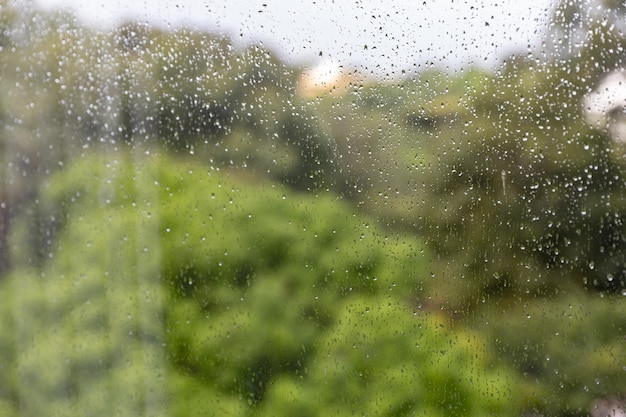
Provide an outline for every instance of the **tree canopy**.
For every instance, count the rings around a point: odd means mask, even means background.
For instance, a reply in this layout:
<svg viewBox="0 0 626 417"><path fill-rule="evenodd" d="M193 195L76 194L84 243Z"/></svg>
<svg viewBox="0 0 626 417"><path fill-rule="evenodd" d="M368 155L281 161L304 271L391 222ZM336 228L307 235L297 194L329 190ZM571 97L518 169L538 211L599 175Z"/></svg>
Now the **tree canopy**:
<svg viewBox="0 0 626 417"><path fill-rule="evenodd" d="M341 89L306 96L297 87L305 69L287 64L260 43L238 47L226 36L189 29L165 30L130 21L109 32L82 27L69 13L45 13L0 1L0 345L0 415L145 415L524 415L587 416L596 400L623 396L623 297L626 291L625 148L611 128L621 123L621 100L596 123L589 123L585 99L610 74L623 73L624 7L613 1L562 1L555 5L540 49L508 55L494 71L474 66L458 73L435 67L389 81L349 75Z"/></svg>
<svg viewBox="0 0 626 417"><path fill-rule="evenodd" d="M88 155L47 181L38 204L63 223L47 258L39 270L17 271L2 281L2 333L16 338L3 338L2 403L9 414L36 415L47 412L110 415L112 401L118 413L140 412L194 415L201 412L246 415L257 411L274 415L276 411L294 412L318 405L304 414L317 415L327 408L329 413L351 414L357 411L398 416L410 410L445 415L509 410L515 376L509 371L485 366L487 358L478 334L453 333L445 328L443 317L417 309L428 283L427 258L423 244L411 236L385 237L385 233L345 203L328 197L299 194L269 182L260 188L189 162L163 157L148 157L122 153L107 156ZM350 381L356 373L362 373L364 387L379 396L362 401L368 394ZM484 404L480 409L471 405L478 401ZM402 375L411 375L410 386Z"/></svg>

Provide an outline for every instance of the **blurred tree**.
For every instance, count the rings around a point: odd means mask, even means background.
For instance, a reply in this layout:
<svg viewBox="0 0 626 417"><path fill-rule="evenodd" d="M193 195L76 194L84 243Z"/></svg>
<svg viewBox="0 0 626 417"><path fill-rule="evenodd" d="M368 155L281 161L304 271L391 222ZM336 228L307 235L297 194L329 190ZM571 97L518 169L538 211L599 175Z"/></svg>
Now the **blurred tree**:
<svg viewBox="0 0 626 417"><path fill-rule="evenodd" d="M12 33L15 27L14 24L16 17L17 10L15 8L8 0L2 0L0 3L0 47L2 52L5 48L10 48L12 42L11 41Z"/></svg>
<svg viewBox="0 0 626 417"><path fill-rule="evenodd" d="M336 159L333 143L319 126L315 116L295 94L296 71L280 62L271 52L253 44L244 50L234 49L228 39L202 32L183 30L167 32L129 21L109 33L91 30L77 24L73 16L61 13L49 14L20 9L18 20L11 20L10 8L3 16L4 33L10 34L13 46L0 49L1 63L0 91L1 145L3 159L0 236L7 236L13 212L28 211L32 216L31 250L25 251L34 257L22 260L34 266L43 261L49 252L49 243L57 228L58 219L41 217L35 190L49 175L62 167L72 158L90 149L116 151L129 146L146 149L159 149L192 155L217 168L236 169L280 181L300 190L330 188ZM1 244L0 269L9 269L6 244Z"/></svg>
<svg viewBox="0 0 626 417"><path fill-rule="evenodd" d="M0 195L3 215L3 233L8 235L15 213L29 211L32 216L31 246L39 249L29 253L34 257L29 260L34 267L48 252L49 235L54 231L56 222L52 219L39 216L35 198L37 188L49 175L62 167L72 155L83 151L98 139L93 130L99 117L108 112L96 110L97 64L102 58L91 54L98 46L98 37L76 25L72 16L64 13L42 14L27 8L19 8L18 19L13 20L10 30L12 46L1 49L0 86L0 144L2 163ZM14 263L9 259L3 263L8 266ZM3 256L7 257L7 251L3 249Z"/></svg>
<svg viewBox="0 0 626 417"><path fill-rule="evenodd" d="M434 98L433 107L426 106L427 118L446 117L446 122L433 129L439 141L432 149L438 163L423 171L423 182L414 201L416 224L423 230L432 250L440 257L440 267L434 268L440 283L432 297L450 313L470 320L492 341L494 349L514 365L527 380L526 392L535 391L537 400L531 408L541 415L585 416L594 398L621 394L621 356L616 349L622 341L619 302L608 294L623 294L626 284L626 230L622 219L626 213L626 202L623 191L626 178L623 144L616 143L608 132L588 124L583 113L582 100L604 72L623 66L623 9L607 2L563 2L555 10L557 17L569 16L573 20L561 29L570 31L560 39L567 47L556 52L543 51L540 56L510 56L494 74L470 81L456 99L450 100L450 93ZM579 314L568 313L575 308Z"/></svg>
<svg viewBox="0 0 626 417"><path fill-rule="evenodd" d="M625 65L624 56L626 41L624 34L626 30L626 8L623 2L614 0L560 0L554 7L550 21L545 33L543 46L541 53L544 60L558 63L560 67L569 66L572 71L575 67L576 74L569 73L572 82L577 81L584 84L595 80L602 74Z"/></svg>
<svg viewBox="0 0 626 417"><path fill-rule="evenodd" d="M504 64L498 74L483 81L482 88L466 91L461 102L464 112L454 110L455 116L439 134L440 140L433 150L438 156L438 163L424 172L423 202L415 207L417 217L422 220L432 246L443 258L450 275L463 277L466 284L460 294L451 284L442 294L460 306L478 305L487 297L509 295L524 297L533 294L549 294L573 285L621 292L626 281L623 269L626 237L621 218L626 212L626 203L622 190L626 178L620 145L612 142L608 134L586 124L580 103L584 90L549 63L544 65L515 59Z"/></svg>
<svg viewBox="0 0 626 417"><path fill-rule="evenodd" d="M416 324L400 307L377 315L397 325L375 325L348 310L367 301L379 313L385 303L440 309L452 316L498 321L496 326L477 327L507 361L539 382L526 386L557 404L532 403L541 412L581 416L591 397L612 394L609 388L585 389L591 374L618 387L621 381L608 357L619 357L611 330L621 331L619 319L607 314L598 315L607 326L586 339L587 320L579 320L565 345L583 356L596 349L602 352L583 368L548 341L552 322L499 321L502 310L517 318L528 305L533 314L560 312L563 292L574 298L581 288L618 293L624 291L626 252L623 145L613 143L609 134L584 122L580 100L606 71L623 66L624 9L620 2L563 1L556 6L543 50L536 56L512 56L493 74L474 69L456 76L432 69L395 83L367 82L350 85L345 92L304 101L295 88L298 72L258 45L237 51L225 37L185 30L165 32L131 22L110 33L90 32L67 15L14 14L1 4L0 145L3 169L0 173L0 269L15 268L0 292L2 359L2 369L10 369L0 384L0 407L25 414L58 413L102 410L122 392L119 410L162 409L170 392L178 399L170 406L180 415L199 414L208 407L235 414L265 413L272 409L303 410L323 400L348 412L401 414L412 408L443 415L467 412L467 404L480 401L483 413L498 412L508 395L490 371L483 374L490 388L471 384L427 355L411 356L408 335ZM300 190L334 188L399 230L410 228L426 238L438 260L428 281L422 280L425 265L419 242L403 234L384 233L334 199L306 197L265 181L268 177ZM443 390L418 403L403 383L392 385L382 368L404 371L416 357L440 372ZM363 342L366 349L383 350L376 338L399 346L402 356L382 355L379 364L361 366L359 352L344 352L361 328L371 330ZM372 376L363 388L379 402L360 406L360 393L329 390L363 368ZM444 338L461 359L478 353L449 334L422 333L435 355ZM322 366L331 364L327 354L346 358L344 368L321 378ZM92 149L99 152L48 182L50 175ZM410 380L428 393L428 368ZM173 153L181 160L162 158L148 164L142 155ZM559 368L541 367L546 354L559 359ZM375 396L387 384L395 388L385 399ZM423 320L431 331L442 318ZM484 392L494 395L494 403L484 400ZM26 402L30 388L38 394ZM475 360L485 366L490 356Z"/></svg>
<svg viewBox="0 0 626 417"><path fill-rule="evenodd" d="M542 415L587 416L595 399L620 396L626 379L622 365L626 359L623 347L626 324L622 297L601 297L596 294L579 291L571 291L565 295L551 299L528 300L515 304L494 301L471 320L472 327L488 334L495 352L518 370L523 380L520 391L527 393L526 408Z"/></svg>
<svg viewBox="0 0 626 417"><path fill-rule="evenodd" d="M200 414L208 407L220 407L242 415L262 409L274 382L284 378L308 378L327 339L345 331L335 348L345 350L357 318L350 318L353 328L347 329L342 305L363 296L377 305L394 304L405 306L380 319L380 326L405 316L398 331L412 332L412 310L424 301L426 259L421 243L407 236L387 237L368 221L331 196L319 197L296 194L272 183L252 184L231 180L206 167L182 160L122 152L81 158L70 168L53 176L39 196L41 208L62 219L64 227L40 272L21 270L13 272L2 285L0 342L5 353L2 358L1 404L24 415L38 415L45 411L109 416L113 397L119 414L131 411L181 415ZM453 405L457 395L494 395L495 408L507 403L505 380L486 386L463 382L437 400L412 400L412 408L434 407L442 411ZM415 335L393 357L399 368L414 361L407 348L422 337ZM425 363L452 341L442 337L420 357ZM13 231L14 250L22 251L21 225L30 222L25 212ZM470 354L459 371L474 372ZM435 325L423 337L425 346L435 334ZM454 380L457 370L450 367L448 379ZM319 401L335 401L321 392ZM432 366L445 366L436 360Z"/></svg>
<svg viewBox="0 0 626 417"><path fill-rule="evenodd" d="M315 345L314 358L304 375L280 378L273 384L268 393L263 415L288 415L311 416L324 415L347 416L359 415L402 416L411 415L450 416L519 415L524 398L516 389L516 377L507 369L492 362L489 349L481 340L480 336L456 329L448 329L446 324L433 313L412 312L403 305L388 299L360 297L342 303L335 326Z"/></svg>
<svg viewBox="0 0 626 417"><path fill-rule="evenodd" d="M297 97L295 89L297 73L278 60L271 52L256 44L238 52L227 39L189 31L180 31L157 37L152 47L150 56L156 57L155 67L156 95L155 100L158 110L158 136L167 148L195 154L217 166L249 170L301 189L322 188L329 185L335 164L333 144L320 128L314 116Z"/></svg>

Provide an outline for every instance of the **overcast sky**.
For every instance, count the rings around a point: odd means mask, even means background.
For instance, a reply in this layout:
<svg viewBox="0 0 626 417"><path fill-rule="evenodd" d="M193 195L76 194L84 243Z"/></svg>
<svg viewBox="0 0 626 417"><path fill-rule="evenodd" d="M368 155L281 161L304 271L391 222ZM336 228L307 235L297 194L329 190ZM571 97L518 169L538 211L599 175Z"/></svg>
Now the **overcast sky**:
<svg viewBox="0 0 626 417"><path fill-rule="evenodd" d="M439 67L447 66L460 71L472 62L489 67L509 53L525 51L537 44L556 0L487 0L483 1L435 0L316 0L107 0L34 0L42 8L66 7L71 9L85 22L103 27L111 26L129 18L161 26L177 27L183 25L230 35L238 45L259 41L291 63L312 66L330 61L359 68L378 75L397 75L403 70L412 71L426 67L432 62Z"/></svg>

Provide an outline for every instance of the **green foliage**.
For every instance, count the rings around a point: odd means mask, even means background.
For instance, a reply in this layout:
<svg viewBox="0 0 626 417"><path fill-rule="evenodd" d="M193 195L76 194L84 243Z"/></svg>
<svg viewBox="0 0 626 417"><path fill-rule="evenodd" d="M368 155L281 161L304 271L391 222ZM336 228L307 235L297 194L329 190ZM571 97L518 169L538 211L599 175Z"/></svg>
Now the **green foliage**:
<svg viewBox="0 0 626 417"><path fill-rule="evenodd" d="M264 407L265 415L300 415L304 416L325 415L341 416L362 415L397 416L403 415L452 416L516 415L519 411L520 397L513 397L514 377L509 371L490 362L488 351L479 336L455 329L448 329L442 320L430 313L414 312L394 300L360 297L343 303L339 310L337 322L315 346L314 356L304 375L280 379L273 384Z"/></svg>
<svg viewBox="0 0 626 417"><path fill-rule="evenodd" d="M56 233L58 219L46 218L36 200L37 188L53 173L87 150L118 151L126 146L160 148L173 153L188 154L215 167L245 170L256 177L270 178L301 190L326 189L331 187L336 158L333 142L319 127L315 116L295 94L297 71L286 66L269 51L255 44L243 49L234 48L229 39L213 34L187 30L168 32L129 22L109 33L81 27L70 14L47 14L0 5L2 12L0 48L0 152L3 157L3 168L0 172L0 198L3 202L1 225L12 224L14 212L31 212L29 242L16 259L4 259L9 246L6 240L8 226L0 227L0 273L26 263L34 266L40 264L50 252L48 235Z"/></svg>
<svg viewBox="0 0 626 417"><path fill-rule="evenodd" d="M168 150L194 154L216 166L247 169L301 189L321 188L334 167L334 150L329 138L324 135L312 114L295 95L296 72L281 62L269 51L259 45L252 45L243 50L234 49L229 39L197 31L181 30L173 32L161 32L136 24L127 24L119 28L111 39L103 36L102 43L106 45L120 45L112 51L116 65L114 69L121 85L119 108L121 138L113 138L127 142L156 141Z"/></svg>
<svg viewBox="0 0 626 417"><path fill-rule="evenodd" d="M239 50L224 36L188 30L163 31L130 22L109 33L87 30L67 14L48 15L14 7L0 0L0 155L0 352L0 414L5 415L250 415L520 415L520 411L583 417L593 399L620 393L623 384L621 342L625 324L617 295L624 291L626 250L623 144L613 142L608 132L586 124L579 101L605 72L623 65L623 5L615 1L564 1L554 7L552 23L539 56L512 55L493 73L473 68L455 75L433 69L393 82L365 81L309 102L295 91L299 73L256 44ZM366 218L336 196L294 193L294 189L321 193L333 189L371 216ZM432 310L459 319L453 327ZM427 241L428 253L415 234Z"/></svg>
<svg viewBox="0 0 626 417"><path fill-rule="evenodd" d="M493 347L511 365L515 367L524 378L524 392L533 393L527 403L544 415L567 415L586 416L593 399L605 397L609 394L617 393L626 381L622 365L626 359L623 347L626 323L622 299L571 291L566 295L549 300L542 299L526 301L519 303L494 302L472 321L475 328L489 335Z"/></svg>
<svg viewBox="0 0 626 417"><path fill-rule="evenodd" d="M49 258L40 272L17 271L2 282L1 343L7 353L2 359L1 401L24 415L39 415L51 410L64 415L110 415L112 402L116 412L161 415L242 415L284 408L274 391L293 379L303 382L321 410L340 402L346 411L358 405L367 392L388 415L402 415L406 409L452 415L455 406L467 411L475 400L484 403L478 410L502 412L509 400L507 388L515 379L509 374L481 370L486 358L480 342L466 344L464 335L437 330L444 324L433 318L416 317L407 306L416 304L423 295L426 261L421 243L409 237L387 237L343 203L329 196L298 195L270 182L255 186L228 178L208 168L184 160L119 153L114 155L85 157L51 179L41 194L41 207L63 208L63 225ZM339 399L321 377L326 360L340 359L348 368L333 368L333 384L340 384L360 368L377 377L367 389ZM356 342L381 360L368 361L358 354L345 356ZM392 382L404 390L373 395L378 385ZM413 397L407 385L415 380L424 396ZM373 307L371 316L360 317L365 302ZM358 332L367 332L363 342Z"/></svg>
<svg viewBox="0 0 626 417"><path fill-rule="evenodd" d="M548 294L574 286L621 291L623 284L624 243L622 237L626 231L621 221L626 205L622 191L626 166L621 157L621 144L612 143L607 135L586 125L580 110L580 89L574 85L557 86L563 82L547 68L531 67L512 71L503 70L503 76L489 79L480 95L469 93L468 112L449 124L449 137L438 144L439 163L425 174L424 203L417 207L433 249L442 255L452 272L466 277L471 288L451 303L468 306L481 303L485 298L513 294L518 296ZM537 89L546 93L538 96Z"/></svg>

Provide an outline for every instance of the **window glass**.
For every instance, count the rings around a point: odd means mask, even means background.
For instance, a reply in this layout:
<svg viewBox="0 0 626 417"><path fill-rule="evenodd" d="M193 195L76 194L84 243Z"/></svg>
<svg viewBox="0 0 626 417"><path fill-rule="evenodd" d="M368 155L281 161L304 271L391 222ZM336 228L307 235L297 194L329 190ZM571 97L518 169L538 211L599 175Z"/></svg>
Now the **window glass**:
<svg viewBox="0 0 626 417"><path fill-rule="evenodd" d="M626 416L626 71L626 6L615 0L384 2L189 1L173 2L0 1L0 416L520 416Z"/></svg>

